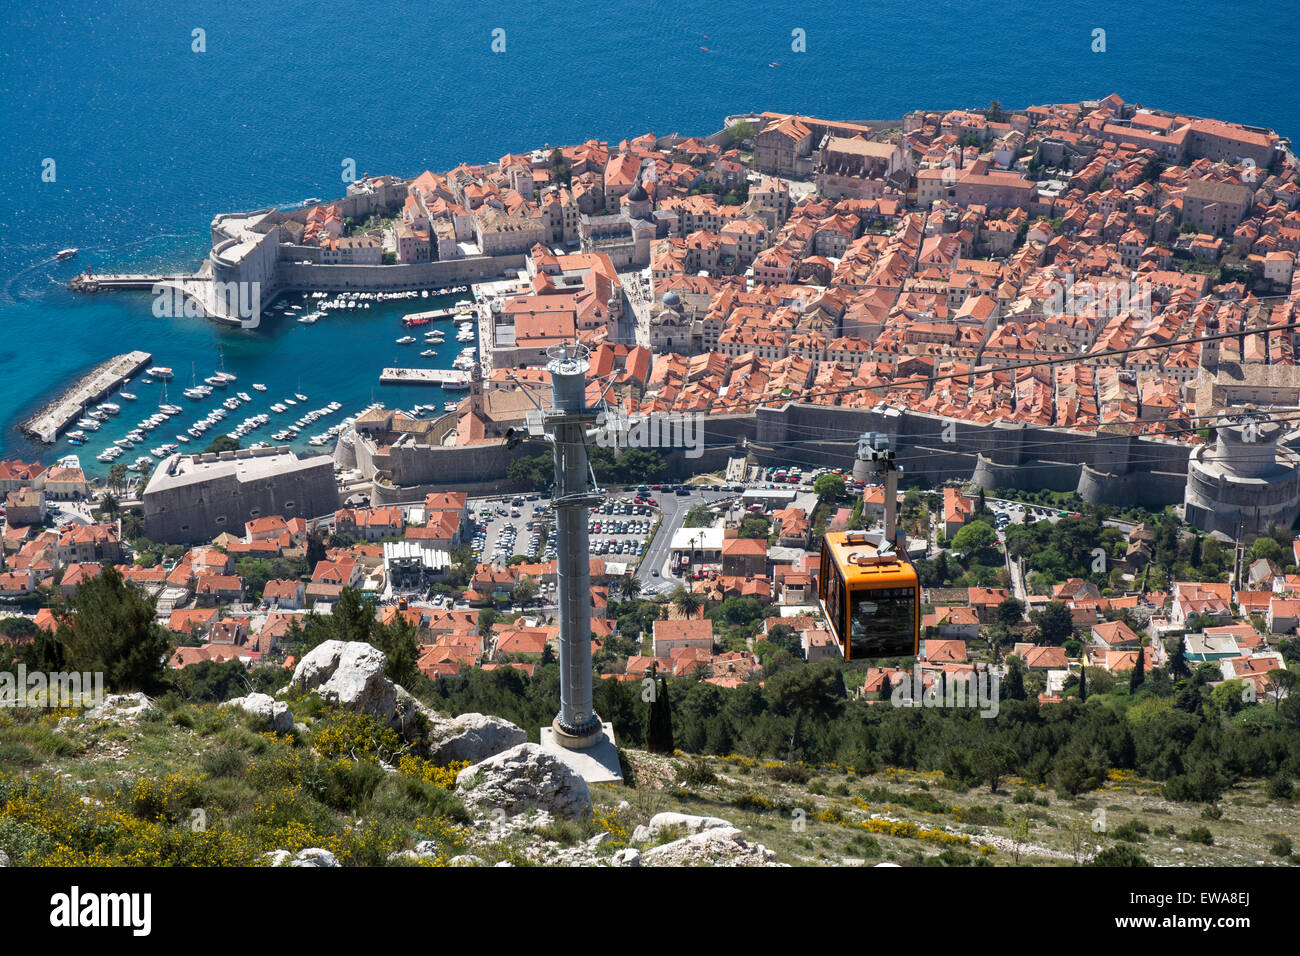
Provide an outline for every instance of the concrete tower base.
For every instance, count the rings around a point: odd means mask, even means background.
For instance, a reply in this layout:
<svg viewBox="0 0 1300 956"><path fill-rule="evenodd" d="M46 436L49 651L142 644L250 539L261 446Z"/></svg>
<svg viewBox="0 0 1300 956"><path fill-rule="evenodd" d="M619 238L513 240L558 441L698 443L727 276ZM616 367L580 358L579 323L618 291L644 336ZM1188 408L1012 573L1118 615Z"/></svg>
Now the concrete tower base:
<svg viewBox="0 0 1300 956"><path fill-rule="evenodd" d="M540 729L540 746L547 752L562 760L589 784L610 783L623 784L623 776L615 744L612 724L607 722L602 724L601 732L583 737L581 746L573 746L580 740L558 730L554 725Z"/></svg>

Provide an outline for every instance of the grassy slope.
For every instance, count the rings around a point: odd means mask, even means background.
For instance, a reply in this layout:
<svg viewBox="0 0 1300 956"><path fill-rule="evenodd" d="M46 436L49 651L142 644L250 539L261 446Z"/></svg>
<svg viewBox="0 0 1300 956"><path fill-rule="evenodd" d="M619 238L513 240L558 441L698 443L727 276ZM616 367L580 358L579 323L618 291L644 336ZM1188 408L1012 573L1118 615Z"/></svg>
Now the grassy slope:
<svg viewBox="0 0 1300 956"><path fill-rule="evenodd" d="M349 864L382 864L390 854L432 837L443 847L435 864L463 853L519 864L607 859L612 850L628 844L634 827L663 810L722 816L793 865L839 865L883 862L1014 865L1021 814L1020 865L1072 865L1080 840L1084 855L1115 842L1114 831L1134 819L1147 826L1134 845L1153 864L1287 865L1268 850L1279 835L1300 833L1298 804L1269 800L1258 782L1236 786L1219 803L1220 819L1205 818L1202 805L1168 803L1154 783L1117 773L1098 791L1071 800L1011 778L996 794L950 787L940 774L893 770L863 776L841 767L795 768L743 758L662 757L639 752L626 753L634 786L593 788L596 818L584 824L555 823L536 832L492 833L488 819L469 820L448 790L454 775L422 762L413 773L387 773L367 761L326 759L319 752L332 713L310 697L292 705L309 730L291 737L268 735L245 715L213 706L188 707L135 720L93 722L76 716L59 731L60 714L0 713L0 845L18 862L39 862L15 852L13 840L37 841L32 826L71 848L60 855L45 841L42 862L83 862L87 821L113 835L97 862L256 862L267 849L327 846ZM4 781L62 779L68 802L31 807L4 790ZM606 843L588 858L563 855L603 831ZM204 811L210 830L200 846L188 828L194 809ZM1208 847L1187 837L1194 826L1207 828L1215 841ZM1099 810L1105 812L1107 834L1093 832Z"/></svg>

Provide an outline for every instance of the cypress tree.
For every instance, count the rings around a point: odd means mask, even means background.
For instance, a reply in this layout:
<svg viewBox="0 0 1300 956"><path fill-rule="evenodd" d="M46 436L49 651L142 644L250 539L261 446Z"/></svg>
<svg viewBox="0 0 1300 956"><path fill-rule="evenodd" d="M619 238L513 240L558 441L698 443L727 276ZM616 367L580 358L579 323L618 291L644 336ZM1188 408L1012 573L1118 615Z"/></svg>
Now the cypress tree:
<svg viewBox="0 0 1300 956"><path fill-rule="evenodd" d="M877 699L881 701L890 701L892 698L893 686L891 678L888 674L883 674L881 685L878 692Z"/></svg>
<svg viewBox="0 0 1300 956"><path fill-rule="evenodd" d="M1140 689L1145 680L1145 653L1143 648L1139 645L1136 665L1131 673L1130 680L1130 693L1134 693Z"/></svg>
<svg viewBox="0 0 1300 956"><path fill-rule="evenodd" d="M662 723L661 742L664 748L662 752L671 754L674 750L674 733L672 721L672 715L668 684L666 678L660 678L659 691L657 698L661 704L661 717Z"/></svg>
<svg viewBox="0 0 1300 956"><path fill-rule="evenodd" d="M1078 692L1079 698L1082 701L1086 700L1087 696L1086 675L1086 668L1081 667L1079 678Z"/></svg>
<svg viewBox="0 0 1300 956"><path fill-rule="evenodd" d="M673 733L671 719L671 707L668 695L668 686L665 678L655 678L655 695L651 702L647 725L646 748L652 753L671 753L673 749Z"/></svg>
<svg viewBox="0 0 1300 956"><path fill-rule="evenodd" d="M1001 690L1002 696L1009 700L1022 700L1026 699L1022 667L1018 659L1014 659L1008 666Z"/></svg>

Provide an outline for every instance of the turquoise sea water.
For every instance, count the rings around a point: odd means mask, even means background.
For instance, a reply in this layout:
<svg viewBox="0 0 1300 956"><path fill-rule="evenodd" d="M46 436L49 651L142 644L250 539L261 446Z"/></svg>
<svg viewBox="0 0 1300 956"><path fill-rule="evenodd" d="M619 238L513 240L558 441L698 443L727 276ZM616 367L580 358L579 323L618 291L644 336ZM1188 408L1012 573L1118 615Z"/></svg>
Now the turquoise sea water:
<svg viewBox="0 0 1300 956"><path fill-rule="evenodd" d="M103 428L85 449L33 446L13 426L81 372L114 353L140 347L177 371L174 402L193 362L201 380L223 360L245 392L255 380L270 387L229 423L299 390L314 408L336 399L345 407L315 431L377 399L399 407L445 399L437 389L378 386L378 371L396 359L418 365L421 346L398 347L400 313L434 306L429 299L349 311L310 326L272 319L255 332L223 330L201 319L155 319L144 293L79 297L62 288L75 272L193 267L207 251L208 223L216 213L341 194L341 162L354 159L358 172L411 174L593 136L615 142L646 132L711 133L728 113L772 109L863 119L897 117L910 108L1004 106L1120 95L1130 101L1273 127L1284 135L1300 135L1300 107L1289 62L1300 33L1296 2L1255 5L1247 19L1234 4L1195 0L1149 4L988 1L978 7L916 0L872 3L641 2L584 0L530 9L475 2L452 5L403 0L367 5L280 0L273 4L120 1L90 6L53 3L9 9L0 30L0 160L0 455L42 459L76 449L92 474L105 470L92 455L128 425ZM83 250L71 263L54 262L54 252L70 245ZM1106 53L1090 51L1094 28L1106 29ZM436 364L445 367L460 347L451 336ZM790 49L795 29L806 31L807 53ZM206 53L191 51L194 29L205 30ZM505 53L490 49L495 28L505 28ZM42 182L42 163L55 160L56 181ZM163 428L150 448L179 429ZM140 405L157 400L136 387Z"/></svg>

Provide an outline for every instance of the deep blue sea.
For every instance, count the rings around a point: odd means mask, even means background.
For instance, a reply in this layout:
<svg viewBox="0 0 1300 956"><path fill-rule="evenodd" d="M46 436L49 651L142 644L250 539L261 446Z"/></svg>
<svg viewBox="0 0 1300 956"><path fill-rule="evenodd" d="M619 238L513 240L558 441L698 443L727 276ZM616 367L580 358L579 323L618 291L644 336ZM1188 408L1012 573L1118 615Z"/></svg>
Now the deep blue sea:
<svg viewBox="0 0 1300 956"><path fill-rule="evenodd" d="M596 137L614 142L647 132L711 134L728 113L768 109L856 119L893 118L912 108L982 107L996 97L1005 107L1103 97L1112 91L1133 102L1273 127L1294 138L1300 134L1293 55L1300 37L1300 4L1240 5L1203 0L943 3L926 0L809 3L576 0L538 6L396 0L367 4L290 0L214 4L125 0L118 2L21 4L6 10L0 32L0 161L0 455L49 460L74 449L92 473L105 470L92 456L118 431L104 428L86 448L32 446L13 426L81 372L114 353L142 347L186 381L193 365L201 379L223 361L245 391L254 380L270 386L251 410L298 390L310 394L310 408L338 399L347 414L376 399L401 407L444 399L439 391L378 386L378 371L401 353L400 305L331 318L312 326L273 320L256 332L222 330L200 319L155 319L146 294L78 297L62 287L75 272L193 267L205 253L212 215L342 194L342 161L353 158L358 172L403 174L495 159L505 152ZM1106 30L1106 53L1090 50L1096 28ZM55 251L80 246L76 260L58 264ZM192 51L193 30L205 30L206 53ZM806 34L806 53L791 50L795 29ZM491 50L496 28L505 29L505 52ZM55 182L41 180L44 160L55 161Z"/></svg>

